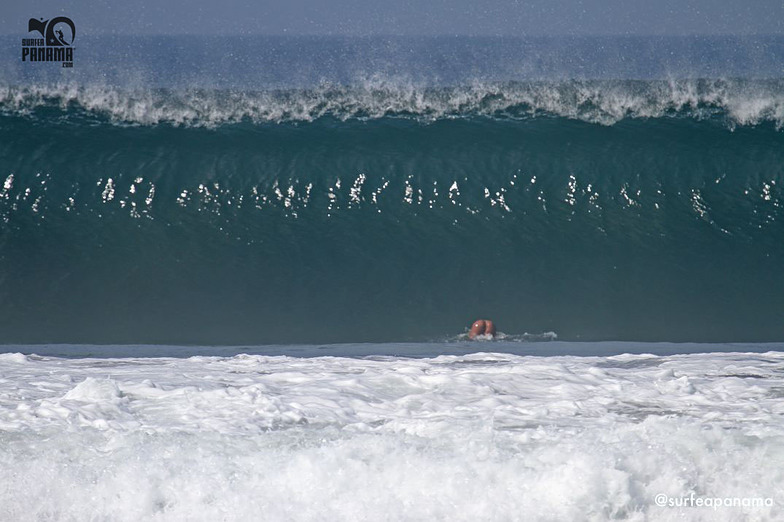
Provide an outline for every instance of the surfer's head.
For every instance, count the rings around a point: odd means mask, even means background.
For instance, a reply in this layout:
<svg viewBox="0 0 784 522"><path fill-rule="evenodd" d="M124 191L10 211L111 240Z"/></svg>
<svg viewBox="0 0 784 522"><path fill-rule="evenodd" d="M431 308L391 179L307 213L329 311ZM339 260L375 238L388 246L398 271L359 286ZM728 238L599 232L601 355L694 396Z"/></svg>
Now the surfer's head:
<svg viewBox="0 0 784 522"><path fill-rule="evenodd" d="M474 339L478 336L483 335L488 335L492 337L496 336L496 330L494 324L491 320L485 319L481 319L474 322L471 327L468 336L470 339Z"/></svg>

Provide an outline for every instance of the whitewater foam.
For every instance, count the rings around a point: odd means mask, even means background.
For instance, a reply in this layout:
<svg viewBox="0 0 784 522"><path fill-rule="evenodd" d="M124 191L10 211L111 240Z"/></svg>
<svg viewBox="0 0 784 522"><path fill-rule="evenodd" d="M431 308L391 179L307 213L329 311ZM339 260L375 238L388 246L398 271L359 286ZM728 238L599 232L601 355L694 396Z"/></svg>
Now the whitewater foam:
<svg viewBox="0 0 784 522"><path fill-rule="evenodd" d="M63 84L26 87L7 85L0 87L0 113L31 116L40 108L54 108L64 112L64 116L97 118L123 124L193 126L212 126L245 122L261 123L304 122L325 118L342 120L390 117L414 118L427 122L446 118L485 117L517 119L551 115L607 125L629 118L656 118L678 115L699 119L721 117L730 125L755 125L769 120L780 128L784 122L784 98L781 80L701 80L613 81L507 82L501 83L474 81L466 85L451 87L435 87L372 75L351 85L324 83L314 88L246 91L191 89L128 89L98 85Z"/></svg>
<svg viewBox="0 0 784 522"><path fill-rule="evenodd" d="M0 518L10 520L240 520L260 518L279 520L478 520L772 520L781 516L784 476L778 464L784 456L783 405L784 355L776 351L762 354L718 353L675 356L625 355L610 357L529 357L484 353L426 359L256 356L137 359L63 359L12 354L0 356L0 465ZM774 505L751 508L658 508L655 495L684 496L773 498Z"/></svg>

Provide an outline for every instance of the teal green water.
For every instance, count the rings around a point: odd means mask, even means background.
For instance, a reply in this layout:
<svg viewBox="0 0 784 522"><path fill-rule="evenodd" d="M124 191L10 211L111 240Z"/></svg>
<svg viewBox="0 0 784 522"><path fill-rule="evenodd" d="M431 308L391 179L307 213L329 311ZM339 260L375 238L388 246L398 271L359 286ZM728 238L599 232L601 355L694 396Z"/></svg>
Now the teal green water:
<svg viewBox="0 0 784 522"><path fill-rule="evenodd" d="M746 125L722 105L668 108L653 116L622 114L610 125L517 104L500 113L474 106L432 116L414 107L385 115L343 104L311 119L238 117L203 126L162 121L121 121L82 102L55 99L21 110L6 99L0 128L0 341L18 343L276 343L373 342L444 339L458 334L477 317L492 317L504 333L517 334L553 331L566 340L713 341L775 341L784 338L784 135L771 116ZM592 112L591 103L579 105L584 114Z"/></svg>

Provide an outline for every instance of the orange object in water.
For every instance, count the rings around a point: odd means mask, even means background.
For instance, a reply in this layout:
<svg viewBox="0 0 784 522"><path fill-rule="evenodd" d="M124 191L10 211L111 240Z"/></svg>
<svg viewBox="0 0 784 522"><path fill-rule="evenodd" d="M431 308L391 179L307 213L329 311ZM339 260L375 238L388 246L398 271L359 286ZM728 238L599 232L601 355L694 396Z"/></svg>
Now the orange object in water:
<svg viewBox="0 0 784 522"><path fill-rule="evenodd" d="M485 320L485 334L490 336L495 337L496 333L496 330L494 324L491 320L487 319L489 320Z"/></svg>
<svg viewBox="0 0 784 522"><path fill-rule="evenodd" d="M496 334L496 330L494 325L492 321L488 320L481 319L474 322L471 327L468 336L471 339L473 339L480 335L489 335L494 337Z"/></svg>

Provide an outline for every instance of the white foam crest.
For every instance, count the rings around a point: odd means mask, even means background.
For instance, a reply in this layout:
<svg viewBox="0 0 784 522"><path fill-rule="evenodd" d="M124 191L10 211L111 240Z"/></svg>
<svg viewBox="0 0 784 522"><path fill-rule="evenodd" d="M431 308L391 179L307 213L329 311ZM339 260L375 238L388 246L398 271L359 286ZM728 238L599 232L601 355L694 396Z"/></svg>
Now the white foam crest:
<svg viewBox="0 0 784 522"><path fill-rule="evenodd" d="M23 364L28 362L28 356L20 353L5 353L0 355L0 363L4 364L9 363Z"/></svg>
<svg viewBox="0 0 784 522"><path fill-rule="evenodd" d="M465 86L440 88L421 86L405 81L374 76L349 86L328 84L302 89L248 92L197 90L125 90L112 87L67 85L24 87L6 86L0 90L0 110L6 113L27 114L42 106L56 106L64 110L75 108L115 122L146 125L165 124L192 126L208 126L245 121L261 122L311 121L324 117L342 119L374 119L386 116L409 117L426 120L478 116L512 118L528 118L545 114L610 125L626 118L654 118L677 114L698 118L722 114L731 125L753 125L772 120L780 128L784 123L784 91L781 80L574 81L519 83L489 83L475 82Z"/></svg>
<svg viewBox="0 0 784 522"><path fill-rule="evenodd" d="M343 520L681 520L776 519L784 492L784 428L783 423L784 353L708 354L677 356L625 355L613 357L528 357L482 353L426 359L383 358L195 357L188 359L71 359L0 355L0 442L0 519L7 520ZM776 499L772 507L710 509L657 507L655 495L712 497L759 497Z"/></svg>

